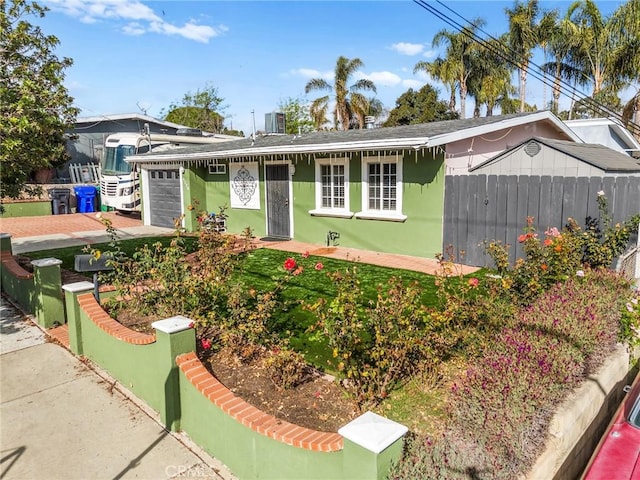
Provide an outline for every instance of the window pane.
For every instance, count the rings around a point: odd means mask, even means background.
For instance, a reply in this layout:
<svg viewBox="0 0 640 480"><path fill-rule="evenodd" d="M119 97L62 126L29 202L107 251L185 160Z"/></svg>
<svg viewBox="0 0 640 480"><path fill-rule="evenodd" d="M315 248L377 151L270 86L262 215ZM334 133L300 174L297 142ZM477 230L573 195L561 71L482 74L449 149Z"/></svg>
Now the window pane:
<svg viewBox="0 0 640 480"><path fill-rule="evenodd" d="M321 185L321 208L345 208L345 165L320 165Z"/></svg>

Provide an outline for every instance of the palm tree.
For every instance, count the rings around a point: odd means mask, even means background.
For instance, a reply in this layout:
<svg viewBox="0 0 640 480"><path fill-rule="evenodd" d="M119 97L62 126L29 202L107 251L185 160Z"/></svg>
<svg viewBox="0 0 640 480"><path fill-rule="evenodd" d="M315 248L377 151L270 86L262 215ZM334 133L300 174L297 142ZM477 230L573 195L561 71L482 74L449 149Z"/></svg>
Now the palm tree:
<svg viewBox="0 0 640 480"><path fill-rule="evenodd" d="M365 128L366 118L367 116L378 117L385 113L384 106L380 100L373 97L367 98L359 94L358 95L352 94L351 102L353 113L351 120L351 126L361 129Z"/></svg>
<svg viewBox="0 0 640 480"><path fill-rule="evenodd" d="M520 108L521 113L526 109L526 86L529 66L535 47L545 43L554 23L555 12L543 12L542 16L538 22L541 12L537 0L529 0L525 3L516 0L513 9L505 9L509 22L509 43L511 51L515 55L519 70Z"/></svg>
<svg viewBox="0 0 640 480"><path fill-rule="evenodd" d="M626 104L623 110L623 120L630 128L629 121L633 121L636 125L640 125L640 78L640 0L630 0L615 11L609 21L610 34L613 41L612 51L613 71L618 73L623 81L627 81L637 89L636 93ZM635 127L635 134L640 137L640 131Z"/></svg>
<svg viewBox="0 0 640 480"><path fill-rule="evenodd" d="M612 66L609 37L605 20L595 2L591 0L580 0L571 4L567 12L566 19L567 33L577 41L571 53L574 65L583 70L584 74L593 85L592 96L596 95L613 80L610 70Z"/></svg>
<svg viewBox="0 0 640 480"><path fill-rule="evenodd" d="M437 59L432 65L421 61L414 67L414 71L419 70L424 70L428 73L436 74L440 77L434 77L442 80L449 89L453 96L454 86L458 87L460 98L460 118L465 119L466 99L468 92L468 79L473 74L472 59L474 51L481 47L473 40L478 29L487 23L482 19L476 18L471 23L471 27L466 27L459 33L443 30L436 33L431 43L436 48L443 44L446 45L446 59Z"/></svg>
<svg viewBox="0 0 640 480"><path fill-rule="evenodd" d="M358 69L365 65L359 58L349 59L340 55L336 63L333 87L323 78L311 79L305 87L305 94L315 90L332 90L335 97L335 106L333 114L335 129L349 130L354 112L353 103L361 109L367 99L359 92L365 90L376 92L375 84L371 80L365 79L357 80L352 86L348 86L350 79ZM314 119L324 117L328 109L330 95L325 95L314 100L311 105L311 111Z"/></svg>
<svg viewBox="0 0 640 480"><path fill-rule="evenodd" d="M456 112L456 95L458 88L458 76L455 70L455 60L448 57L444 59L439 57L432 62L421 61L417 63L414 68L414 72L423 71L429 74L432 78L441 82L444 84L450 95L448 105L450 112Z"/></svg>
<svg viewBox="0 0 640 480"><path fill-rule="evenodd" d="M546 44L546 50L552 58L552 60L543 64L541 68L545 73L553 76L552 99L551 109L554 114L558 114L559 110L559 102L563 81L571 82L574 87L578 84L585 85L585 78L582 69L571 61L571 53L578 45L576 40L571 34L567 20L559 19L551 31Z"/></svg>
<svg viewBox="0 0 640 480"><path fill-rule="evenodd" d="M474 114L475 118L480 115L480 106L484 104L486 108L486 116L492 116L494 109L499 102L515 94L516 90L511 83L512 68L506 59L508 54L504 46L507 40L504 35L499 39L489 39L483 48L477 50L473 61L475 74L470 78L469 87L470 94L475 98L476 104Z"/></svg>

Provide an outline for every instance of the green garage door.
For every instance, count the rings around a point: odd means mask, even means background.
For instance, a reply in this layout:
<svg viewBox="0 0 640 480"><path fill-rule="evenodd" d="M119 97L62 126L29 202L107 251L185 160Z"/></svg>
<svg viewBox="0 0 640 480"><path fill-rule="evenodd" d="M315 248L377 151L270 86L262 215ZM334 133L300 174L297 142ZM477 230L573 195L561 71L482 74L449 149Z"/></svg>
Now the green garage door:
<svg viewBox="0 0 640 480"><path fill-rule="evenodd" d="M149 170L149 177L150 221L151 225L165 227L174 228L176 219L180 217L182 213L181 207L180 180L179 170Z"/></svg>

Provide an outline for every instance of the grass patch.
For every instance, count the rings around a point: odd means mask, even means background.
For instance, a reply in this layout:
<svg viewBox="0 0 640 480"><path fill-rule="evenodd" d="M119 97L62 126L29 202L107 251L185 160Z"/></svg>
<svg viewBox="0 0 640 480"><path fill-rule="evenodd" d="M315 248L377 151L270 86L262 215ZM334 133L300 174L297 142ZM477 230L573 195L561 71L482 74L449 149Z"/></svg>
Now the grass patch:
<svg viewBox="0 0 640 480"><path fill-rule="evenodd" d="M291 347L304 354L307 361L320 369L330 371L333 358L330 350L325 342L309 334L308 328L316 322L315 316L301 306L304 302L312 303L321 298L333 298L336 294L336 287L324 272L305 272L300 275L291 278L283 293L283 298L288 306L278 317L272 320L271 328L289 339ZM361 263L356 263L359 278L365 294L365 301L375 301L378 293L378 285L385 285L393 277L400 277L406 282L418 282L423 289L422 302L433 307L437 301L435 277L423 273L384 267ZM238 273L238 280L257 290L268 290L273 288L275 277L282 276L282 266L288 257L300 257L289 252L266 249L255 250L247 254L242 272ZM353 266L354 262L315 256L311 255L305 262L310 268L318 262L322 263L325 271L344 270Z"/></svg>

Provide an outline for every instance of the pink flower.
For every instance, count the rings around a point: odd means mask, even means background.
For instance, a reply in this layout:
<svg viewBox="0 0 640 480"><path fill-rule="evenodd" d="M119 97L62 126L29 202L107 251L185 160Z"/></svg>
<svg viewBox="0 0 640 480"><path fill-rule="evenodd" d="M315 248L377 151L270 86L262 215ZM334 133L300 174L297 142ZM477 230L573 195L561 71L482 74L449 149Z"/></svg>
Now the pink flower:
<svg viewBox="0 0 640 480"><path fill-rule="evenodd" d="M310 253L307 251L305 251L302 255L302 257L306 259L307 258L309 257Z"/></svg>
<svg viewBox="0 0 640 480"><path fill-rule="evenodd" d="M300 266L298 267L291 273L295 276L300 275L303 271L303 267Z"/></svg>
<svg viewBox="0 0 640 480"><path fill-rule="evenodd" d="M479 283L479 282L478 278L473 277L468 280L468 285L474 288L478 287Z"/></svg>
<svg viewBox="0 0 640 480"><path fill-rule="evenodd" d="M189 323L188 327L190 328L194 328L195 324L193 321Z"/></svg>
<svg viewBox="0 0 640 480"><path fill-rule="evenodd" d="M212 344L210 340L208 339L202 338L201 341L202 348L206 350L210 349Z"/></svg>
<svg viewBox="0 0 640 480"><path fill-rule="evenodd" d="M524 234L520 234L518 238L518 242L521 243L525 242L528 238L528 236Z"/></svg>
<svg viewBox="0 0 640 480"><path fill-rule="evenodd" d="M552 237L558 237L561 235L559 231L556 227L551 227L544 232L545 234L546 235Z"/></svg>
<svg viewBox="0 0 640 480"><path fill-rule="evenodd" d="M297 263L294 258L288 257L285 261L283 266L285 270L290 271L290 272L296 269L297 265Z"/></svg>
<svg viewBox="0 0 640 480"><path fill-rule="evenodd" d="M321 262L317 262L315 266L315 270L319 271L323 269L324 268L322 263Z"/></svg>
<svg viewBox="0 0 640 480"><path fill-rule="evenodd" d="M584 277L585 276L585 272L582 270L577 270L576 272L576 276L580 277Z"/></svg>

